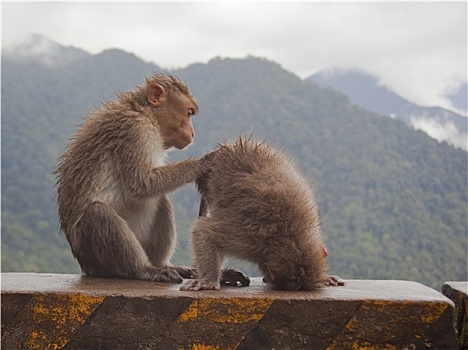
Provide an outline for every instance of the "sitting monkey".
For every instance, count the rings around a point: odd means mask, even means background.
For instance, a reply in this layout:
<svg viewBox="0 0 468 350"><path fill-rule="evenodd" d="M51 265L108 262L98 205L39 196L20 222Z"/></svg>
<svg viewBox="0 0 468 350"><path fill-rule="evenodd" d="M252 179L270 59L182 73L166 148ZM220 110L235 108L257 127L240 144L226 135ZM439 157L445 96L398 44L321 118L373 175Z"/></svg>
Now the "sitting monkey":
<svg viewBox="0 0 468 350"><path fill-rule="evenodd" d="M157 74L132 91L120 93L116 100L108 101L91 113L77 131L61 159L56 173L58 177L58 193L57 200L61 229L65 234L84 273L91 276L114 277L176 283L196 275L193 269L171 265L170 261L175 245L176 235L173 208L166 194L198 178L204 170L200 161L191 159L165 165L166 151L171 148L183 149L193 142L194 132L191 119L198 111L197 103L184 83L173 75Z"/></svg>

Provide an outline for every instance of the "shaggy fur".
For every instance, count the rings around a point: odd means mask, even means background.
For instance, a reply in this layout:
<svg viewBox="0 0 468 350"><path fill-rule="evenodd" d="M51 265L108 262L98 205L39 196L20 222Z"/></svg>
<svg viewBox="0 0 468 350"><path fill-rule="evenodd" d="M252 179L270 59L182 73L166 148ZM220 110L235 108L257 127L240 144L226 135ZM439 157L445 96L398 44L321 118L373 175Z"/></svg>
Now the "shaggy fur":
<svg viewBox="0 0 468 350"><path fill-rule="evenodd" d="M193 277L193 270L170 266L169 261L173 252L176 236L172 206L166 194L192 181L201 174L202 169L197 160L189 159L181 162L164 165L165 152L172 146L169 141L171 120L179 118L187 119L187 105L196 113L198 108L186 85L177 78L169 75L159 74L147 80L146 84L131 91L119 94L116 100L104 102L102 107L91 113L77 131L61 159L56 172L58 181L57 202L61 229L67 237L74 255L77 259L84 273L95 276L129 278L159 281L182 282L181 274L186 277ZM164 87L164 102L159 106L152 105L147 99L151 83ZM188 133L193 137L193 131L190 124Z"/></svg>
<svg viewBox="0 0 468 350"><path fill-rule="evenodd" d="M206 156L207 165L210 170L197 179L197 184L201 197L200 216L194 224L192 230L194 258L194 265L199 275L199 280L188 281L180 288L183 290L218 289L222 262L227 255L258 264L264 276L264 280L279 289L292 290L311 290L322 286L329 281L321 231L319 212L311 187L298 170L296 164L282 152L270 145L243 138L239 138L235 143L222 145L215 151Z"/></svg>

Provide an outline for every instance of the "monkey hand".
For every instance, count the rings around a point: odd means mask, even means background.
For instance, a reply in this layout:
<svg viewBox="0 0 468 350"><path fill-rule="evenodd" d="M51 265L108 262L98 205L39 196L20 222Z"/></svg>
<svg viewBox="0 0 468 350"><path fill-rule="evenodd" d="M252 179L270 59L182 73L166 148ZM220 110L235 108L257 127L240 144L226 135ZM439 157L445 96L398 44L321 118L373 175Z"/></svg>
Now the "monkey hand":
<svg viewBox="0 0 468 350"><path fill-rule="evenodd" d="M330 275L325 283L326 285L335 286L343 286L345 285L345 281L339 277L338 276L334 276L332 275L331 277Z"/></svg>
<svg viewBox="0 0 468 350"><path fill-rule="evenodd" d="M221 280L221 284L225 285L236 286L237 286L238 281L242 286L249 286L250 284L250 278L246 276L241 272L237 270L228 268L229 269L224 269L222 272Z"/></svg>
<svg viewBox="0 0 468 350"><path fill-rule="evenodd" d="M145 269L144 273L140 277L140 279L145 280L156 282L163 282L180 283L184 280L174 268L170 267L163 268L159 268L151 266Z"/></svg>
<svg viewBox="0 0 468 350"><path fill-rule="evenodd" d="M202 157L199 159L200 165L208 170L210 168L210 164L213 159L214 159L218 152L218 150L214 150L216 151L211 151L207 153Z"/></svg>
<svg viewBox="0 0 468 350"><path fill-rule="evenodd" d="M189 291L208 290L220 290L221 288L219 283L217 282L213 282L196 279L186 281L180 288L181 291Z"/></svg>
<svg viewBox="0 0 468 350"><path fill-rule="evenodd" d="M198 275L196 271L196 269L182 266L172 266L179 274L182 278L187 279L194 279L198 277Z"/></svg>

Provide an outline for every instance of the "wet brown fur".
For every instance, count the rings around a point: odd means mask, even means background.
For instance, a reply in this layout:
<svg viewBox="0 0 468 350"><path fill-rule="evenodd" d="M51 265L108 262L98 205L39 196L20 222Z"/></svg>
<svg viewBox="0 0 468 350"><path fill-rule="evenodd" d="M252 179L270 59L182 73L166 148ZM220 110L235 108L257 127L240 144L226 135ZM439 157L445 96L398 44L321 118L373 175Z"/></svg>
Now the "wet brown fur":
<svg viewBox="0 0 468 350"><path fill-rule="evenodd" d="M201 174L201 168L197 160L189 159L181 162L164 165L166 150L174 145L174 140L185 145L194 135L192 126L186 122L185 132L192 135L186 136L174 126L174 121L179 117L187 118L187 105L197 113L198 106L184 83L174 76L163 74L157 74L132 91L120 93L114 101L105 101L101 107L91 113L77 131L60 161L56 173L58 181L57 200L61 229L67 237L74 255L77 259L84 273L95 276L129 278L159 281L182 282L181 274L185 277L193 277L193 270L171 266L170 259L174 249L176 234L172 205L166 194L192 181ZM148 94L152 83L164 90L160 105L156 106L148 101Z"/></svg>
<svg viewBox="0 0 468 350"><path fill-rule="evenodd" d="M324 255L322 233L318 208L310 185L301 174L293 160L271 145L240 137L235 143L221 145L217 150L207 155L207 163L210 170L197 179L197 186L201 196L200 216L192 228L194 263L199 275L199 280L187 281L181 290L218 289L222 262L227 255L258 264L265 280L277 288L289 290L311 290L322 286L328 281L326 260Z"/></svg>

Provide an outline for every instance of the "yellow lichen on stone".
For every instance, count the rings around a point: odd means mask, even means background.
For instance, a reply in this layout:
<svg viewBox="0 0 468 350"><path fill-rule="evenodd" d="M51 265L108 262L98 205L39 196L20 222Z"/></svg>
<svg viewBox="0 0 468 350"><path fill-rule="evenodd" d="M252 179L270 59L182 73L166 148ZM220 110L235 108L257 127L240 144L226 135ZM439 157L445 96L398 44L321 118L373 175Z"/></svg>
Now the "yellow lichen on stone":
<svg viewBox="0 0 468 350"><path fill-rule="evenodd" d="M368 342L364 341L341 341L339 342L335 342L330 345L326 350L340 350L345 348L355 350L398 350L398 348L391 344L372 344Z"/></svg>
<svg viewBox="0 0 468 350"><path fill-rule="evenodd" d="M196 320L223 323L241 323L258 322L269 308L273 300L264 298L264 299L229 298L224 299L218 298L195 299L185 312L181 314L177 321L179 323L187 322Z"/></svg>
<svg viewBox="0 0 468 350"><path fill-rule="evenodd" d="M36 295L31 302L31 315L34 325L26 342L27 346L32 349L61 349L69 342L77 327L85 322L89 316L103 301L105 297L91 297L81 294L56 294L52 295Z"/></svg>
<svg viewBox="0 0 468 350"><path fill-rule="evenodd" d="M373 310L380 313L388 313L394 315L398 313L394 312L399 309L409 308L410 307L415 306L419 309L423 310L420 316L421 321L425 323L431 323L436 322L448 306L446 303L432 302L406 301L395 303L391 301L370 300L363 302L362 309Z"/></svg>
<svg viewBox="0 0 468 350"><path fill-rule="evenodd" d="M197 344L192 344L190 348L192 350L220 350L221 348L221 346L217 345L208 345L201 343Z"/></svg>
<svg viewBox="0 0 468 350"><path fill-rule="evenodd" d="M243 338L246 331L256 323L260 321L273 302L273 299L263 298L258 299L238 298L232 297L230 298L207 298L195 299L189 306L179 317L176 322L180 326L186 329L196 329L203 328L204 332L195 334L194 338L189 345L189 349L194 350L215 350L219 349L228 350L236 350ZM229 334L238 334L234 337L229 337L215 336L220 329Z"/></svg>
<svg viewBox="0 0 468 350"><path fill-rule="evenodd" d="M447 309L448 305L445 303L428 302L426 307L425 314L421 315L421 318L422 322L427 323L433 323L437 321L443 312Z"/></svg>
<svg viewBox="0 0 468 350"><path fill-rule="evenodd" d="M371 343L367 342L360 343L358 342L354 342L352 348L354 350L395 350L399 349L394 345L386 344L372 345Z"/></svg>
<svg viewBox="0 0 468 350"><path fill-rule="evenodd" d="M424 323L435 323L448 306L444 303L412 301L412 300L396 302L392 300L365 300L349 320L341 332L333 341L326 350L339 350L343 348L366 350L396 350L395 341L394 337L397 333L402 324L411 324L418 325L421 321ZM380 343L377 344L369 342L367 338L361 338L362 334L372 337L380 337ZM419 339L421 336L415 329L414 339ZM379 325L375 327L372 323L379 318ZM407 310L417 310L417 313L412 314ZM367 333L361 330L368 329Z"/></svg>

